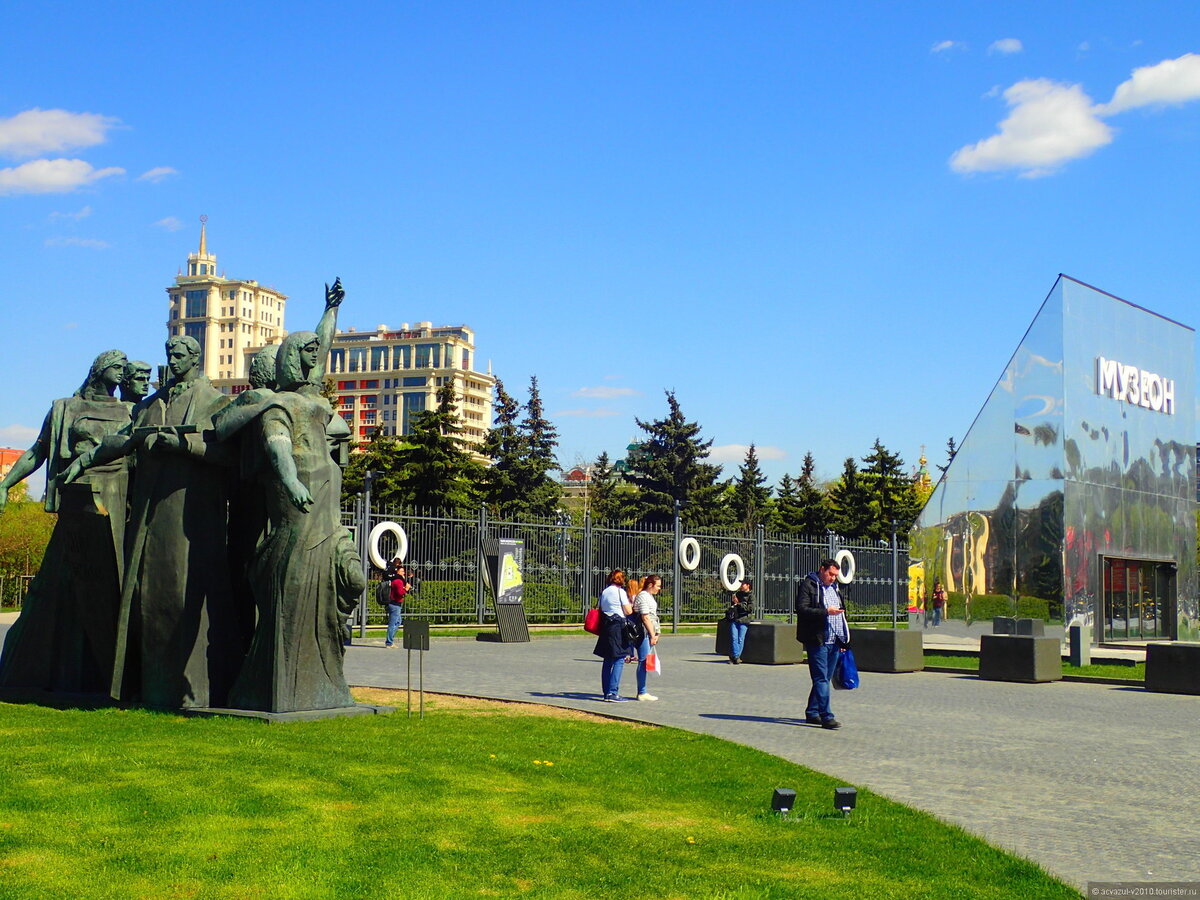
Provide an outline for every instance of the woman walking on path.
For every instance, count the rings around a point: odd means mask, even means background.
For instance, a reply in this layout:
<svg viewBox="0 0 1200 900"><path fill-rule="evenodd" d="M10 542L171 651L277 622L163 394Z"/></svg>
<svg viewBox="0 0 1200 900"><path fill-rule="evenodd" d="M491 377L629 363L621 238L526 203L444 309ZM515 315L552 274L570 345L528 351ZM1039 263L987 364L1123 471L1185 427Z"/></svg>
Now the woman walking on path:
<svg viewBox="0 0 1200 900"><path fill-rule="evenodd" d="M940 581L935 581L932 596L933 618L932 626L936 627L940 626L946 603L946 593Z"/></svg>
<svg viewBox="0 0 1200 900"><path fill-rule="evenodd" d="M641 590L634 599L634 614L640 616L645 634L638 649L637 688L639 701L656 701L657 697L647 692L647 661L659 641L661 630L656 595L661 591L662 579L657 575L650 575L644 579Z"/></svg>
<svg viewBox="0 0 1200 900"><path fill-rule="evenodd" d="M730 623L730 649L729 662L735 665L740 664L745 639L752 610L751 597L751 582L743 579L737 592L731 595L730 604L726 612L726 617Z"/></svg>
<svg viewBox="0 0 1200 900"><path fill-rule="evenodd" d="M618 702L626 699L619 696L619 686L626 658L632 649L627 645L624 632L625 618L633 613L633 608L625 591L625 572L615 568L608 577L607 584L600 597L599 608L602 615L602 624L593 653L603 660L601 674L603 698L605 702Z"/></svg>

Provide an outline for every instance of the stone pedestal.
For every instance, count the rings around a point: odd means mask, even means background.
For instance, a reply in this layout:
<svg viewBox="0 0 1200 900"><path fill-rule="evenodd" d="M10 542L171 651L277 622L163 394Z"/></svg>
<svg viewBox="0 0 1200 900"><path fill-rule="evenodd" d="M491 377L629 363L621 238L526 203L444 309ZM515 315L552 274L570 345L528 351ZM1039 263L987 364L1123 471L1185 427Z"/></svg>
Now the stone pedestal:
<svg viewBox="0 0 1200 900"><path fill-rule="evenodd" d="M924 666L922 633L918 630L880 629L851 629L851 644L859 671L895 673L921 671Z"/></svg>
<svg viewBox="0 0 1200 900"><path fill-rule="evenodd" d="M1044 621L1040 619L1026 618L1019 618L1015 620L1015 634L1020 635L1038 636L1039 637L1044 635Z"/></svg>
<svg viewBox="0 0 1200 900"><path fill-rule="evenodd" d="M1070 665L1075 667L1091 665L1092 626L1075 625L1069 627L1069 659Z"/></svg>
<svg viewBox="0 0 1200 900"><path fill-rule="evenodd" d="M1200 643L1186 642L1152 643L1147 645L1145 687L1148 691L1200 695Z"/></svg>
<svg viewBox="0 0 1200 900"><path fill-rule="evenodd" d="M1000 616L993 617L992 633L998 635L1011 635L1016 634L1016 621L1014 617Z"/></svg>
<svg viewBox="0 0 1200 900"><path fill-rule="evenodd" d="M715 645L715 653L724 656L729 656L731 649L731 635L730 637L731 625L730 620L723 618L717 622L716 638Z"/></svg>
<svg viewBox="0 0 1200 900"><path fill-rule="evenodd" d="M1058 638L1009 635L982 635L980 645L980 664L979 675L982 679L1031 683L1041 683L1062 680L1061 644Z"/></svg>

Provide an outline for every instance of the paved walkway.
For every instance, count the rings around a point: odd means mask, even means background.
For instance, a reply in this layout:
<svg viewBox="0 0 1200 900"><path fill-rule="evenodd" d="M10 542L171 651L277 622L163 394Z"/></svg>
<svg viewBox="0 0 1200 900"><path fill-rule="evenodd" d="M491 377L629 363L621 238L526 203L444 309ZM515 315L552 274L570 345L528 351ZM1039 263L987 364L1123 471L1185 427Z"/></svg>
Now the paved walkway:
<svg viewBox="0 0 1200 900"><path fill-rule="evenodd" d="M435 639L424 661L426 690L543 703L621 716L714 735L764 750L924 810L1027 857L1081 888L1089 881L1200 881L1200 807L1194 783L1200 764L1196 727L1200 697L1154 694L1135 687L1064 683L1020 685L940 673L864 674L861 690L835 694L832 707L845 726L835 733L802 724L809 683L806 666L731 666L713 652L712 636L665 636L662 644L665 675L650 682L659 703L599 703L599 660L591 655L592 638L544 637L525 644L500 644L461 639ZM364 642L348 651L346 677L355 684L405 687L407 653ZM634 692L634 672L627 670L624 681L627 696Z"/></svg>

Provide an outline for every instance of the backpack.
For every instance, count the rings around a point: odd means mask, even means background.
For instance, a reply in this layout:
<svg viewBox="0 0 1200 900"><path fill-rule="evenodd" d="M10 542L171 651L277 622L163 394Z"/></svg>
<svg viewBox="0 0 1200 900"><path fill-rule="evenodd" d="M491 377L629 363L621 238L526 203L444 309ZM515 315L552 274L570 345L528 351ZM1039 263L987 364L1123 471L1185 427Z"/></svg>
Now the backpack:
<svg viewBox="0 0 1200 900"><path fill-rule="evenodd" d="M390 580L385 580L380 582L376 590L376 599L377 603L386 609L390 602L391 592L391 584Z"/></svg>

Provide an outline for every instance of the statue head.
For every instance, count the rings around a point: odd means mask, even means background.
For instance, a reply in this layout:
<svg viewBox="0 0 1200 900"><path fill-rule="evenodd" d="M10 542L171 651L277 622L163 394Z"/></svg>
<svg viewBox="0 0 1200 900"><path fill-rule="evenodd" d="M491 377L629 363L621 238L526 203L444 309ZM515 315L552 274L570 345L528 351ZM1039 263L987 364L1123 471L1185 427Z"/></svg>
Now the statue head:
<svg viewBox="0 0 1200 900"><path fill-rule="evenodd" d="M174 381L181 381L195 368L200 359L201 351L199 342L191 336L184 335L171 337L166 343L166 350L168 361L168 368Z"/></svg>
<svg viewBox="0 0 1200 900"><path fill-rule="evenodd" d="M279 346L276 361L275 378L277 390L294 390L298 385L308 383L312 372L316 365L320 346L318 336L313 332L291 332Z"/></svg>
<svg viewBox="0 0 1200 900"><path fill-rule="evenodd" d="M122 400L133 402L137 402L144 398L149 391L151 375L151 365L143 361L132 360L126 362L120 386Z"/></svg>
<svg viewBox="0 0 1200 900"><path fill-rule="evenodd" d="M280 344L269 344L260 349L255 355L251 363L248 376L249 385L254 389L265 388L274 389L276 385L276 362Z"/></svg>
<svg viewBox="0 0 1200 900"><path fill-rule="evenodd" d="M122 380L127 359L125 354L121 351L115 349L106 351L98 355L93 362L86 380L77 392L76 396L100 390L111 396Z"/></svg>

